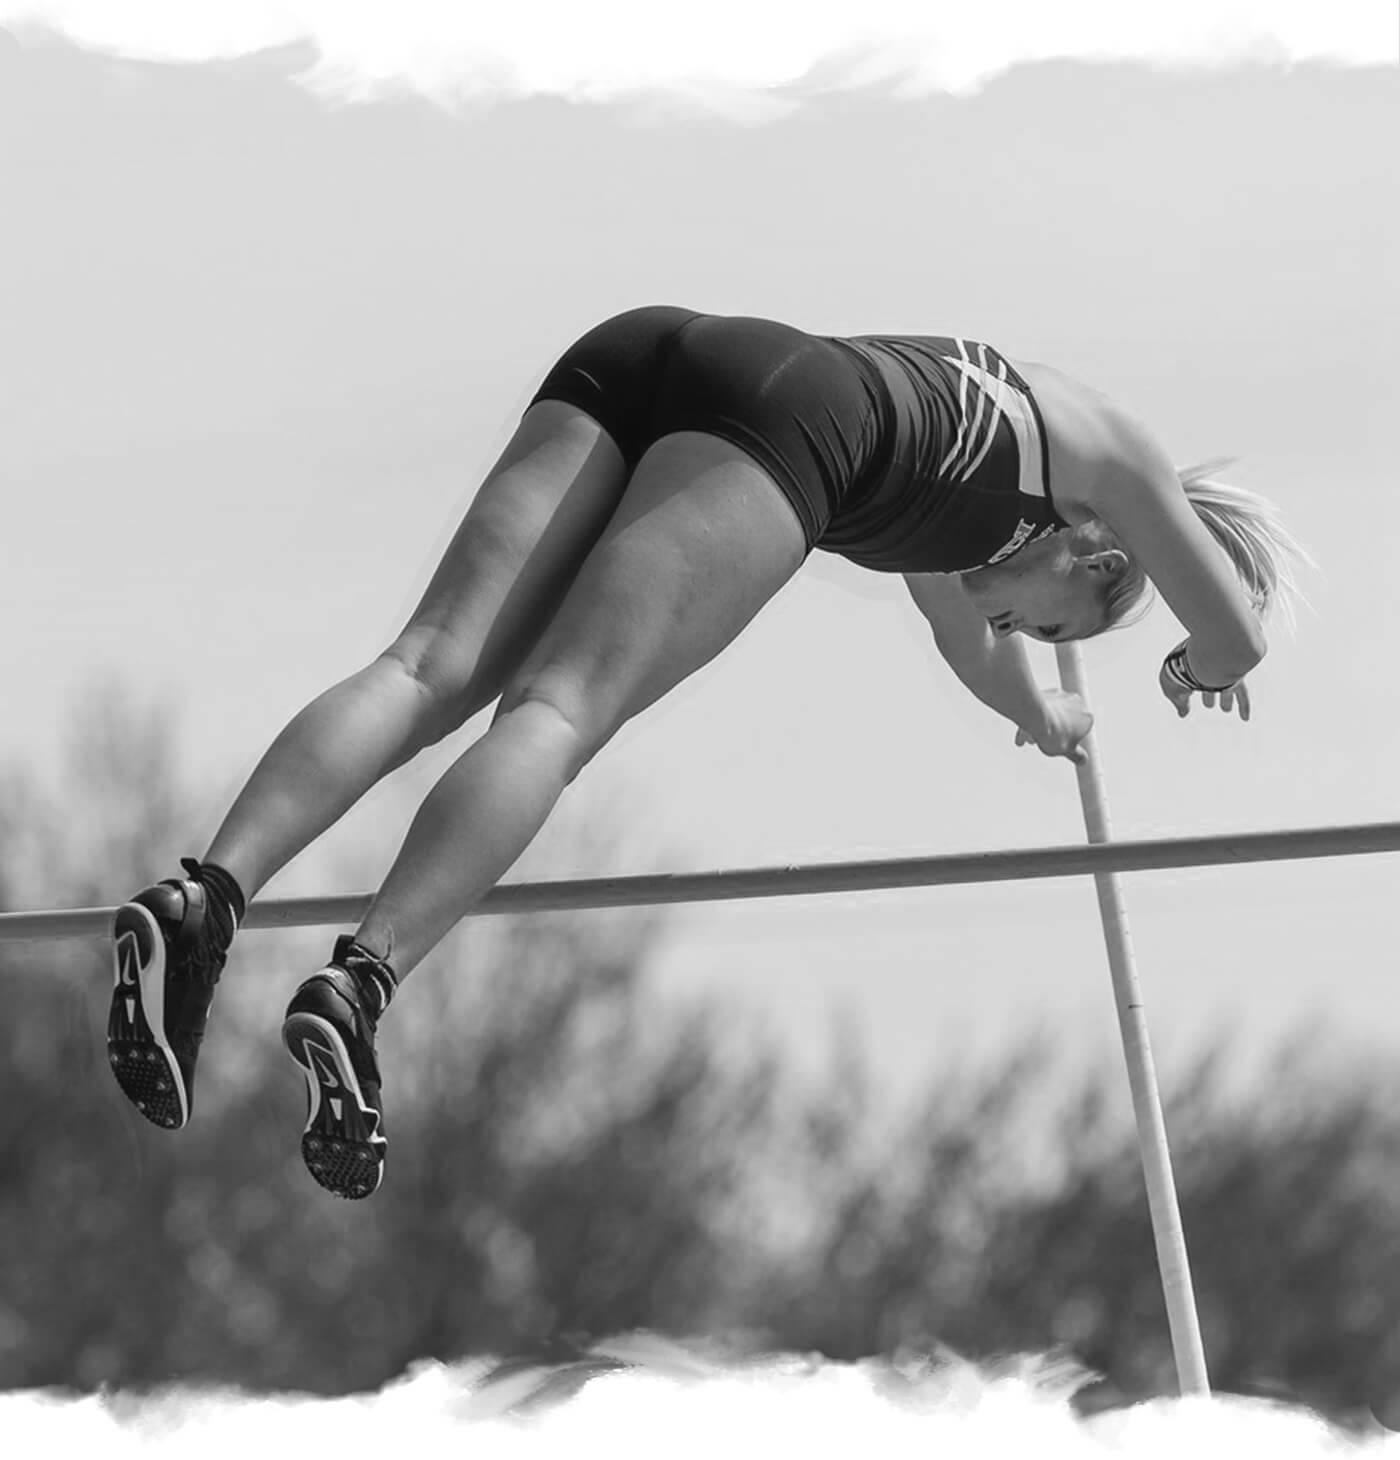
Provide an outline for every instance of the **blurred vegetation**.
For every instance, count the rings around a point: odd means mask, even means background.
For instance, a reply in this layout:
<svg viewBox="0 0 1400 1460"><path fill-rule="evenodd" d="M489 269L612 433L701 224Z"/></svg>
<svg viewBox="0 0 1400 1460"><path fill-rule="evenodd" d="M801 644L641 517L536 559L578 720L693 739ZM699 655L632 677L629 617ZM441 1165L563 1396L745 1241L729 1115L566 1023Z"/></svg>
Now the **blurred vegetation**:
<svg viewBox="0 0 1400 1460"><path fill-rule="evenodd" d="M1070 1100L1048 1101L1054 1048L1032 1040L988 1076L940 1082L904 1127L872 1143L863 1062L849 1051L820 1090L797 1090L773 1051L727 1037L718 1010L659 1002L646 987L657 922L632 914L467 920L408 984L381 1031L391 1149L385 1187L368 1203L338 1203L309 1181L297 1152L305 1096L276 1036L285 997L324 953L331 935L244 933L219 989L190 1128L174 1138L147 1125L121 1098L105 1067L106 948L85 943L0 945L7 1013L0 1036L0 1387L138 1388L182 1380L338 1394L381 1386L418 1358L519 1353L642 1327L677 1337L746 1334L754 1345L847 1358L948 1347L969 1358L1058 1350L1105 1376L1080 1398L1087 1407L1175 1391L1175 1372L1122 1072L1086 1076ZM1225 1047L1206 1052L1166 1112L1212 1381L1218 1390L1283 1396L1360 1425L1370 1404L1400 1424L1400 1104L1391 1074L1318 1070L1303 1041L1282 1051L1250 1101L1224 1096ZM22 766L0 770L0 908L111 904L174 868L191 846L195 799L180 784L164 717L103 694L78 712L60 807ZM1023 1156L1032 1129L1057 1171L1032 1177Z"/></svg>

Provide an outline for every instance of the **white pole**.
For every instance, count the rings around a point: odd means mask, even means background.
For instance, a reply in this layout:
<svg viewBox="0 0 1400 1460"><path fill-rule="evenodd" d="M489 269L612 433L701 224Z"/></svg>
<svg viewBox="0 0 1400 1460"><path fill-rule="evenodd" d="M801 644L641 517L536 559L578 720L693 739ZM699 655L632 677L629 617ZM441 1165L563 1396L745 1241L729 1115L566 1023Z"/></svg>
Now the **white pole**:
<svg viewBox="0 0 1400 1460"><path fill-rule="evenodd" d="M1130 1084L1153 1229L1181 1395L1209 1395L1210 1388L1163 1117L1118 874L1110 872L1094 876ZM1101 843L1111 839L1108 805L1095 732L1083 742L1087 761L1076 769L1086 831L1090 842ZM1077 643L1056 644L1056 654L1062 687L1089 703L1086 680Z"/></svg>

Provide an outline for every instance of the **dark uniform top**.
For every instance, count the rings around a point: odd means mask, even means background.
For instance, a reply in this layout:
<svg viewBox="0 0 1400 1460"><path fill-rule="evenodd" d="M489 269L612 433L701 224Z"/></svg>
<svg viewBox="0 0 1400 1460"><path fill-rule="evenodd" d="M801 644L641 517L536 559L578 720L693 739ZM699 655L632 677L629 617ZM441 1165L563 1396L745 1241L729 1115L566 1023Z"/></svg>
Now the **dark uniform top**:
<svg viewBox="0 0 1400 1460"><path fill-rule="evenodd" d="M1055 511L1049 483L1048 454L1043 421L1027 383L997 351L985 344L954 337L864 336L831 341L849 354L868 382L878 414L878 443L816 544L875 570L913 572L958 572L1003 560L1022 547L1068 525Z"/></svg>

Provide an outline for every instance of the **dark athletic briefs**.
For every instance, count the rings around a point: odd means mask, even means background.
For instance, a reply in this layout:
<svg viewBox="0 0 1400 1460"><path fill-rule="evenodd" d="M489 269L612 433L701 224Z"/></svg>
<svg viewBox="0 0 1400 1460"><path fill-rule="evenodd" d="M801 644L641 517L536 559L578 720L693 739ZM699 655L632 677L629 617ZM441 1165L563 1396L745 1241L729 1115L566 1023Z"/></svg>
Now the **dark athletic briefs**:
<svg viewBox="0 0 1400 1460"><path fill-rule="evenodd" d="M1028 385L999 353L984 343L943 336L818 337L768 319L708 315L666 305L627 311L585 333L552 367L532 400L563 399L597 419L615 440L631 470L652 442L674 431L703 431L730 441L756 458L783 491L803 525L808 544L878 571L963 572L998 560L1067 525L1053 509L1043 422Z"/></svg>

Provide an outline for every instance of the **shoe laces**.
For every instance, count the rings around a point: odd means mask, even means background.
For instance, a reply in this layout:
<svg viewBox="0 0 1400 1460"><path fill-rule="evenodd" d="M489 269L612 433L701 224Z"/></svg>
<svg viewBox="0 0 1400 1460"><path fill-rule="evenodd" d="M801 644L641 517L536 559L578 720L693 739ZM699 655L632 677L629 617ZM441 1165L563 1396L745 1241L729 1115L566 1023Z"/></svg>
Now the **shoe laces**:
<svg viewBox="0 0 1400 1460"><path fill-rule="evenodd" d="M191 858L181 858L181 866L204 891L205 901L198 930L192 936L191 943L180 952L183 965L194 978L211 988L217 983L227 960L227 948L221 949L216 942L215 922L211 915L210 891L199 875L199 863Z"/></svg>
<svg viewBox="0 0 1400 1460"><path fill-rule="evenodd" d="M333 961L346 969L360 994L364 1013L370 1023L372 1029L376 1028L397 989L397 977L389 964L369 952L348 936L338 942Z"/></svg>
<svg viewBox="0 0 1400 1460"><path fill-rule="evenodd" d="M218 982L227 959L227 954L218 950L206 932L199 937L192 950L185 958L185 965L189 972L202 983L211 988Z"/></svg>

